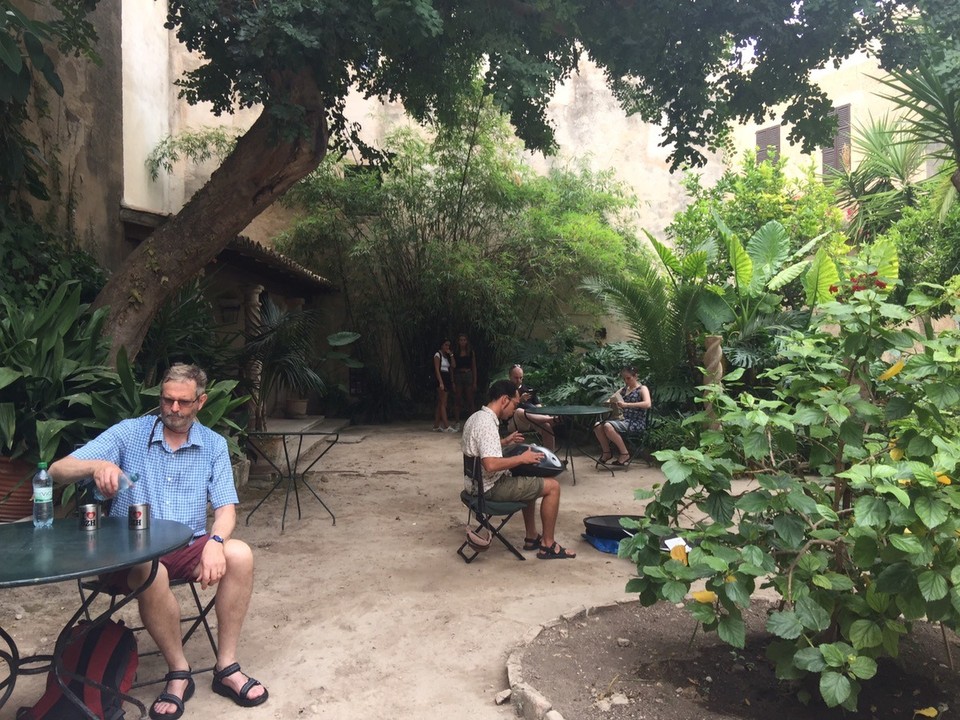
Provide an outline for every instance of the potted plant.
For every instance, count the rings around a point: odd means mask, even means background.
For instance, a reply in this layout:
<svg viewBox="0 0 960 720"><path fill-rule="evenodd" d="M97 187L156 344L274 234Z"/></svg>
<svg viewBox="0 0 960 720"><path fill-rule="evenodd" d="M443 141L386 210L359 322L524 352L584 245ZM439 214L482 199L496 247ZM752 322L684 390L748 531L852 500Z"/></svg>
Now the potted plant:
<svg viewBox="0 0 960 720"><path fill-rule="evenodd" d="M111 396L117 387L117 375L107 366L108 344L101 333L106 314L104 309L91 312L88 305L81 302L80 283L68 282L52 290L38 307L24 307L6 295L0 295L0 415L0 521L16 520L29 514L32 489L29 481L39 460L49 462L84 442L105 426L95 416L93 405L99 395Z"/></svg>
<svg viewBox="0 0 960 720"><path fill-rule="evenodd" d="M323 394L326 390L326 384L316 368L326 359L337 359L360 365L337 350L317 358L316 343L321 316L316 310L284 311L268 298L262 304L260 322L253 332L248 334L242 356L243 364L257 363L260 368L259 384L252 390L256 409L255 428L265 430L267 411L270 403L276 396L286 392L288 396L303 401L297 411L305 413L306 398L312 392ZM327 341L331 346L340 347L350 344L360 336L356 333L342 332L328 336Z"/></svg>

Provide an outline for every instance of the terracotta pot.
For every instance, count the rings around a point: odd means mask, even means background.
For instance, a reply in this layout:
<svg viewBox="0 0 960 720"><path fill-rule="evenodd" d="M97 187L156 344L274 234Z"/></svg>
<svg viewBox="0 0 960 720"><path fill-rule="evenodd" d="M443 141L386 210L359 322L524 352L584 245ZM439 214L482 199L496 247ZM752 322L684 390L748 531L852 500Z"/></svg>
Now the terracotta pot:
<svg viewBox="0 0 960 720"><path fill-rule="evenodd" d="M35 468L29 463L19 459L11 459L5 456L0 456L0 522L7 522L19 520L32 515L32 483L31 479Z"/></svg>

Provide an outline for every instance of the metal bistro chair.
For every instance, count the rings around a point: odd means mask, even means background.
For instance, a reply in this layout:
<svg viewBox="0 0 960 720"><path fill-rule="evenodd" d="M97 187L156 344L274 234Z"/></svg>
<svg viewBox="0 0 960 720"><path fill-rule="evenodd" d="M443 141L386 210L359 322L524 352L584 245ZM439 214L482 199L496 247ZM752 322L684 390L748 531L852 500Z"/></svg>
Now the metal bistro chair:
<svg viewBox="0 0 960 720"><path fill-rule="evenodd" d="M198 590L197 583L190 580L173 579L169 583L171 588L189 587L196 611L181 617L181 626L188 625L182 637L184 647L197 630L202 625L213 653L214 665L192 670L194 674L214 671L218 649L214 633L211 627L208 617L215 604L215 596L204 604ZM111 608L116 601L117 596L124 593L116 592L99 579L84 580L78 579L78 591L83 603L89 597L89 593L101 593L109 596ZM86 502L93 502L92 493L85 488L78 491L77 506ZM162 675L160 678L138 681L132 687L137 688L164 682ZM160 654L158 649L137 653L142 658ZM104 512L109 513L110 501L103 503ZM135 632L146 629L141 625L130 629ZM88 609L85 614L88 621L92 618ZM81 500L81 492L85 499Z"/></svg>
<svg viewBox="0 0 960 720"><path fill-rule="evenodd" d="M498 502L485 500L484 496L480 458L463 455L463 475L472 477L478 492L474 496L466 490L461 491L461 500L468 509L467 523L469 528L471 524L470 515L474 516L478 524L472 532L479 533L485 529L491 534L490 541L495 537L520 560L527 559L499 532L511 518L525 507L525 503L515 502ZM463 542L457 552L468 565L479 555L481 551L471 546L469 539ZM501 518L495 525L494 518Z"/></svg>
<svg viewBox="0 0 960 720"><path fill-rule="evenodd" d="M170 580L170 588L189 586L196 609L196 613L181 617L181 626L189 624L181 639L184 647L198 628L202 625L209 641L215 664L218 650L215 638L207 616L215 605L215 597L210 599L205 605L200 596L195 582L188 580ZM116 596L124 594L115 592L98 580L86 580L78 579L78 590L82 601L86 601L88 593L97 592L109 595L111 607L116 601ZM133 689L159 683L164 681L164 676L155 679L151 679L134 682ZM161 654L158 648L143 652L137 652L140 658ZM191 670L193 674L214 671L214 665ZM146 629L141 625L130 629L135 632ZM90 612L86 611L87 620L90 620Z"/></svg>

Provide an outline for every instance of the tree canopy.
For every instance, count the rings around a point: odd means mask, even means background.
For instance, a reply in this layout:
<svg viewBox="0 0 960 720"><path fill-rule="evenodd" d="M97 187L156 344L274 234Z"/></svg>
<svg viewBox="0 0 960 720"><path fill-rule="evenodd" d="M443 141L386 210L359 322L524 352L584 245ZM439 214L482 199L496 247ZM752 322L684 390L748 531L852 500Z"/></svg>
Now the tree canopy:
<svg viewBox="0 0 960 720"><path fill-rule="evenodd" d="M184 281L210 261L228 241L291 186L314 169L331 147L353 145L369 156L377 151L360 143L357 123L346 114L346 99L351 91L398 101L418 120L443 123L456 120L460 96L480 74L485 93L505 112L528 148L550 151L555 139L545 111L556 87L587 57L599 66L625 111L662 126L672 166L703 164L703 150L723 141L729 120L762 120L769 105L786 103L784 118L795 126L790 137L811 146L828 139L830 100L810 81L810 71L849 54L895 29L894 14L902 5L890 0L838 0L798 3L791 0L542 0L291 0L272 2L223 0L169 0L167 25L187 48L198 53L202 63L178 81L188 102L210 102L217 113L260 103L265 110L208 182L172 220L137 248L114 275L97 302L109 306L114 352L122 345L135 355L153 313Z"/></svg>

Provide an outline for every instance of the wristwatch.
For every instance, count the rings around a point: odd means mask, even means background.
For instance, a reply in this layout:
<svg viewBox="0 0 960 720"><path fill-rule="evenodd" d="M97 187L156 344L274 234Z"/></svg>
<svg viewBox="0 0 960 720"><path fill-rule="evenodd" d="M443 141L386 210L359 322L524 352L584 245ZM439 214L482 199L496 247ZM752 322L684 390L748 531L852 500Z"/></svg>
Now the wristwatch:
<svg viewBox="0 0 960 720"><path fill-rule="evenodd" d="M224 541L224 540L221 536L217 535L212 535L210 539L223 545Z"/></svg>

